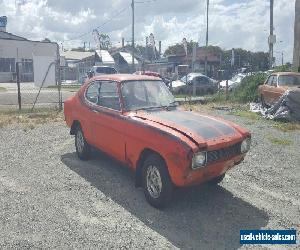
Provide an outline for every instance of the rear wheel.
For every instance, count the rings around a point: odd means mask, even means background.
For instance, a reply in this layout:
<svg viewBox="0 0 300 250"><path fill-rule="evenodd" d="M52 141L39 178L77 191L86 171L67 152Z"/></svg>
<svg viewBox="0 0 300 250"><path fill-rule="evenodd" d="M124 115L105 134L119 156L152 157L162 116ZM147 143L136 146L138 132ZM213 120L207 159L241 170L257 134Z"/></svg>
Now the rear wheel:
<svg viewBox="0 0 300 250"><path fill-rule="evenodd" d="M209 181L209 183L213 185L218 185L221 181L222 183L223 178L224 180L225 174L222 174L222 175L215 178Z"/></svg>
<svg viewBox="0 0 300 250"><path fill-rule="evenodd" d="M152 154L146 159L143 165L143 186L145 197L150 204L154 207L158 208L162 208L166 206L172 197L173 189L173 185L170 178L166 165L162 158L158 155Z"/></svg>
<svg viewBox="0 0 300 250"><path fill-rule="evenodd" d="M91 148L89 144L87 142L84 137L84 135L80 125L76 128L75 138L75 142L76 152L78 156L81 160L88 160L90 157Z"/></svg>

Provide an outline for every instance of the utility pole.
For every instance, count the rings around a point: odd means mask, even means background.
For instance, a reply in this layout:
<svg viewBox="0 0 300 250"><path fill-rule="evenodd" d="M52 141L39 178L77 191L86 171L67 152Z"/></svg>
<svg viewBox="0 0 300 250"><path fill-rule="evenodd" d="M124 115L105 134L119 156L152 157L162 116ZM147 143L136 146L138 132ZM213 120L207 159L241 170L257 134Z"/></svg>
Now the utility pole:
<svg viewBox="0 0 300 250"><path fill-rule="evenodd" d="M281 52L282 58L282 67L284 64L284 52L283 51Z"/></svg>
<svg viewBox="0 0 300 250"><path fill-rule="evenodd" d="M132 8L132 62L133 72L135 71L134 58L134 51L135 47L134 40L135 39L134 36L134 20L135 22L134 13L134 0L132 0L131 6Z"/></svg>
<svg viewBox="0 0 300 250"><path fill-rule="evenodd" d="M299 68L300 64L300 0L296 0L295 3L295 13L294 32L294 43L293 62L293 70L297 71L298 73L300 66Z"/></svg>
<svg viewBox="0 0 300 250"><path fill-rule="evenodd" d="M274 0L270 0L270 35L268 41L269 39L269 67L271 70L273 63L273 41L274 43L273 32L274 28L273 27L273 10Z"/></svg>
<svg viewBox="0 0 300 250"><path fill-rule="evenodd" d="M208 26L209 28L208 24L209 18L208 20L209 5L209 0L207 0L207 7L206 20L207 18L206 23L206 42L205 57L205 75L207 75L207 57L208 41Z"/></svg>

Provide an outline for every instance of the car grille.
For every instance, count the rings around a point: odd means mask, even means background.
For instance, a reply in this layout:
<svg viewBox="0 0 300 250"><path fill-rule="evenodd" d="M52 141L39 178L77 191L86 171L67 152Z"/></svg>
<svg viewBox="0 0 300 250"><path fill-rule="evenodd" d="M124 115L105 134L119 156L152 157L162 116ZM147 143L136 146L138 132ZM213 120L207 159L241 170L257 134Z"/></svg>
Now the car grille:
<svg viewBox="0 0 300 250"><path fill-rule="evenodd" d="M223 159L229 158L239 154L241 153L241 143L237 143L229 147L207 152L207 164Z"/></svg>

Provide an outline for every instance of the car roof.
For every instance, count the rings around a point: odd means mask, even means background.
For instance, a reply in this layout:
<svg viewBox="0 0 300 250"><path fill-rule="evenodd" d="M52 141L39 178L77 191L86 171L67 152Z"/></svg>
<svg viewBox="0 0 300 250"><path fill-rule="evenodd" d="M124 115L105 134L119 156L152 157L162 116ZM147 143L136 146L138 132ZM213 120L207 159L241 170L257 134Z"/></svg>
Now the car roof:
<svg viewBox="0 0 300 250"><path fill-rule="evenodd" d="M187 75L194 76L206 76L201 73L190 73Z"/></svg>
<svg viewBox="0 0 300 250"><path fill-rule="evenodd" d="M144 75L126 74L104 74L106 75L101 75L93 77L92 80L108 80L121 82L124 81L134 81L151 80L161 80L160 78L152 76Z"/></svg>
<svg viewBox="0 0 300 250"><path fill-rule="evenodd" d="M280 75L284 76L285 75L289 75L300 76L300 73L296 72L278 72L270 74L274 76L275 75L280 76Z"/></svg>

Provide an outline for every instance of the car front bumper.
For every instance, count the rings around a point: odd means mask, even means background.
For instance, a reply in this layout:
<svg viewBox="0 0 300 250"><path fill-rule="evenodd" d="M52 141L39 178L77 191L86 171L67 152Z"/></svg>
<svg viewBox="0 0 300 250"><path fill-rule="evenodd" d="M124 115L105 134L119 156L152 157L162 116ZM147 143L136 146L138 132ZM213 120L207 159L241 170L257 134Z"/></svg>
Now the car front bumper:
<svg viewBox="0 0 300 250"><path fill-rule="evenodd" d="M223 174L229 170L231 168L240 163L244 160L245 154L241 154L230 158L226 160L222 160L214 163L212 163L207 166L200 168L196 170L192 170L191 168L186 169L182 174L181 176L177 176L177 178L172 178L175 185L180 187L197 185L206 182L219 176Z"/></svg>

